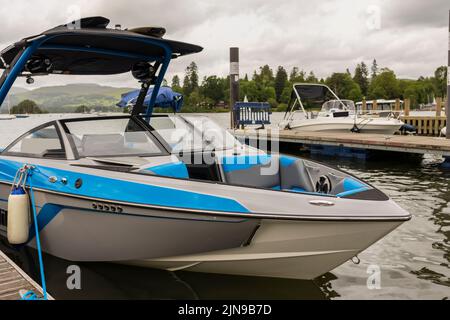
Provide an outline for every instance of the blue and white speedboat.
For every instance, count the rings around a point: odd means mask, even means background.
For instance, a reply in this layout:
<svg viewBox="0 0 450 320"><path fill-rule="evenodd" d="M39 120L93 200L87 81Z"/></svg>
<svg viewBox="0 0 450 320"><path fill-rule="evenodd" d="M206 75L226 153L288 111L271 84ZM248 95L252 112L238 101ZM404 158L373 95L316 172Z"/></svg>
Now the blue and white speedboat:
<svg viewBox="0 0 450 320"><path fill-rule="evenodd" d="M177 116L152 116L152 111L166 70L171 59L203 50L198 46L162 38L163 30L152 28L121 30L107 28L108 19L98 17L79 20L80 28L72 28L73 24L63 25L15 43L1 52L4 72L0 82L0 105L17 77L50 74L73 75L103 75L131 72L142 85L130 115L57 119L39 126L19 137L0 154L0 235L7 236L8 225L16 212L8 212L8 198L17 173L27 164L27 178L22 182L26 191L34 193L37 223L43 250L49 254L72 261L99 261L123 263L165 269L290 278L311 279L331 270L356 255L410 218L410 214L402 209L375 187L342 171L312 161L290 156L269 154L241 144L229 134L205 117ZM24 244L32 247L36 246L34 226L30 225L30 230ZM146 104L149 87L152 93Z"/></svg>

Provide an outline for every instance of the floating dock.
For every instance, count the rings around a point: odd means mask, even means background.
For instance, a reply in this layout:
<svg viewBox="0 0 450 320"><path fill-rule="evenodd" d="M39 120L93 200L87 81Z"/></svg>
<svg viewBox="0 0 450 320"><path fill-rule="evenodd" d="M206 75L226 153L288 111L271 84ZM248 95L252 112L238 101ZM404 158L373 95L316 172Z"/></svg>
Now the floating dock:
<svg viewBox="0 0 450 320"><path fill-rule="evenodd" d="M43 291L41 287L19 267L0 250L0 300L20 300L19 290L34 291L40 297L42 297ZM54 300L51 296L47 293L48 300Z"/></svg>
<svg viewBox="0 0 450 320"><path fill-rule="evenodd" d="M352 132L344 133L312 132L302 132L291 130L280 130L262 129L258 130L250 129L238 130L231 131L238 139L253 140L257 140L278 141L284 143L293 143L314 148L321 147L336 147L363 150L371 150L423 154L431 154L440 155L444 157L450 157L450 140L444 138L428 136L402 135L389 135L375 134L353 133Z"/></svg>

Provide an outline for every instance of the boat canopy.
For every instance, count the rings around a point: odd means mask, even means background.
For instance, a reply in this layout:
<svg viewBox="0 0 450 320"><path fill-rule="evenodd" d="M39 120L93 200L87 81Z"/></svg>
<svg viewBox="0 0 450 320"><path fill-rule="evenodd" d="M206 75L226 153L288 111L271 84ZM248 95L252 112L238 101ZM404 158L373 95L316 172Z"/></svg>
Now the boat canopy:
<svg viewBox="0 0 450 320"><path fill-rule="evenodd" d="M296 105L298 104L301 110L307 119L311 116L306 111L305 106L312 104L318 104L322 106L322 112L332 110L330 109L343 110L354 110L355 108L353 102L349 103L344 103L327 85L320 83L294 83L293 86L290 99L288 103L288 107L284 116L284 120L292 119L295 112ZM330 100L334 101L331 104L326 102ZM308 104L304 105L306 101ZM340 103L340 106L336 105Z"/></svg>
<svg viewBox="0 0 450 320"><path fill-rule="evenodd" d="M106 28L110 20L103 17L90 17L55 27L38 35L25 38L13 44L1 51L2 62L0 67L5 68L13 64L14 59L21 51L29 46L35 41L42 43L34 52L30 60L48 60L48 70L37 69L37 73L54 74L97 75L123 73L129 71L135 63L143 61L151 62L161 60L169 53L172 59L180 56L202 51L202 47L195 45L161 38L159 34L151 34L151 28L140 28L127 30ZM27 68L29 72L33 73L33 68Z"/></svg>
<svg viewBox="0 0 450 320"><path fill-rule="evenodd" d="M181 110L183 102L183 95L174 91L169 87L161 87L158 92L156 98L154 107L165 108L171 108L174 112L178 112ZM140 91L139 89L132 91L122 94L121 99L117 106L124 108L128 106L134 106L138 98ZM147 94L143 103L144 107L148 107L150 103L151 97L153 91L153 87L148 90Z"/></svg>
<svg viewBox="0 0 450 320"><path fill-rule="evenodd" d="M303 100L324 101L329 91L328 87L324 85L318 84L294 84L294 89L292 92L293 98L296 98L294 90L298 94L301 100Z"/></svg>

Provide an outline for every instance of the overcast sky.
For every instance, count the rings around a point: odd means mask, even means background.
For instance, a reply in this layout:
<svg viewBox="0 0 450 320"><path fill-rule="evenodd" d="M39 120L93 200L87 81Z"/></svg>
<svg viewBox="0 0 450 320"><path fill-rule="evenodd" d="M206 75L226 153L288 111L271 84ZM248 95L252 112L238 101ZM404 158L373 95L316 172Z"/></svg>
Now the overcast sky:
<svg viewBox="0 0 450 320"><path fill-rule="evenodd" d="M124 27L132 27L158 25L167 28L166 38L195 43L205 48L200 54L183 57L172 62L166 79L170 80L175 73L182 76L185 68L192 60L197 62L201 76L213 74L226 75L229 70L229 47L237 45L240 49L240 68L242 78L246 72L250 75L261 65L268 64L274 69L281 64L289 71L294 65L308 72L313 69L318 77L324 77L333 72L343 72L348 68L352 71L358 61L365 61L368 65L376 57L379 66L392 68L401 78L416 78L421 75L432 75L437 66L445 65L447 61L448 33L448 12L450 5L448 0L301 0L227 0L83 0L73 1L51 0L0 0L0 43L3 48L20 38L34 34L71 20L79 13L83 16L101 15L111 19L111 25L120 24ZM120 76L106 82L110 84L125 84L124 77Z"/></svg>

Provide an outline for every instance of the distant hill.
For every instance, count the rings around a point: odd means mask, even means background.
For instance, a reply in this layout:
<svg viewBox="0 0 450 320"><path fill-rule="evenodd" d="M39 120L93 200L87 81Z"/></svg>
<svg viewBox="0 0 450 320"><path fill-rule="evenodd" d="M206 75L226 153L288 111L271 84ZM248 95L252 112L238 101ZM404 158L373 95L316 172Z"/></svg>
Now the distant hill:
<svg viewBox="0 0 450 320"><path fill-rule="evenodd" d="M82 83L80 84L71 84L60 86L54 86L42 87L30 90L18 87L14 88L9 96L11 107L26 99L35 101L40 108L49 112L72 112L78 107L82 105L93 108L114 109L117 102L119 101L121 94L134 89L132 88L121 88L106 86L90 83ZM1 111L5 112L6 106L6 102L1 106Z"/></svg>

